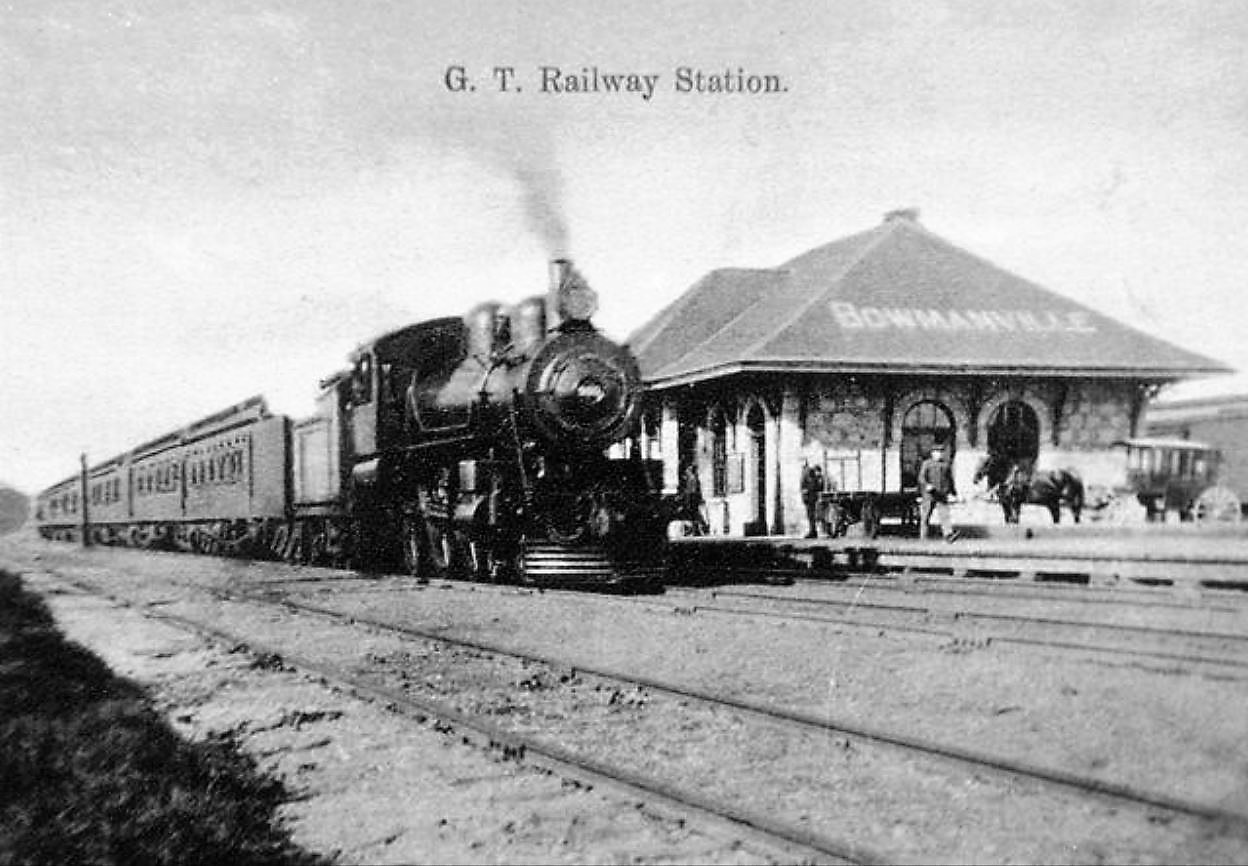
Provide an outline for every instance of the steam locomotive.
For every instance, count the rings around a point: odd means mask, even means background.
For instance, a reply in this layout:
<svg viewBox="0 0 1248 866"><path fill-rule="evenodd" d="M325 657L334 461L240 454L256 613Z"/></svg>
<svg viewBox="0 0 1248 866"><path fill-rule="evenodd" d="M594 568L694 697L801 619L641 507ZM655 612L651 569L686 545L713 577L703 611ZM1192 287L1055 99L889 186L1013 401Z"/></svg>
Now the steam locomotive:
<svg viewBox="0 0 1248 866"><path fill-rule="evenodd" d="M557 260L548 292L505 309L497 303L480 304L465 316L433 319L388 333L352 352L349 367L322 381L314 415L301 421L270 413L261 397L253 398L92 467L40 493L35 521L46 538L168 549L383 570L400 567L419 577L458 576L551 585L653 585L662 570L666 523L659 461L642 460L637 450L618 456L638 422L641 380L630 351L602 336L591 323L598 298L569 262Z"/></svg>

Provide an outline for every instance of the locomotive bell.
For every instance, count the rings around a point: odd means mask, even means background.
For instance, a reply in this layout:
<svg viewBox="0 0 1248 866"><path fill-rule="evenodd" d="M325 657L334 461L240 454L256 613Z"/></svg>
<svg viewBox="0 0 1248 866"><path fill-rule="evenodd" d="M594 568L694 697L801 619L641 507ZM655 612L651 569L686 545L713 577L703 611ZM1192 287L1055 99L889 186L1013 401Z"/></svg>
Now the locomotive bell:
<svg viewBox="0 0 1248 866"><path fill-rule="evenodd" d="M557 259L551 262L551 280L549 306L551 311L561 324L572 322L587 322L597 310L597 295L584 278L575 268L569 260Z"/></svg>

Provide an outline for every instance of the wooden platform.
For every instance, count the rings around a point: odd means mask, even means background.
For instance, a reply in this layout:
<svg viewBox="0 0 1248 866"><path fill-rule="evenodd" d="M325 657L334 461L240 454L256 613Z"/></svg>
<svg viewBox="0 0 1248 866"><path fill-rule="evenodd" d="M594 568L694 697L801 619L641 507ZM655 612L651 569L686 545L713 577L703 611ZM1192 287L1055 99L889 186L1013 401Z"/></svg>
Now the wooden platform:
<svg viewBox="0 0 1248 866"><path fill-rule="evenodd" d="M673 561L686 572L720 570L742 575L767 571L770 576L834 576L852 572L938 575L1100 585L1126 584L1248 591L1248 538L1242 530L1218 532L1109 531L1071 527L1040 533L1009 527L1010 533L987 533L982 537L963 537L951 544L938 540L879 538L806 539L793 537L680 539L673 543Z"/></svg>

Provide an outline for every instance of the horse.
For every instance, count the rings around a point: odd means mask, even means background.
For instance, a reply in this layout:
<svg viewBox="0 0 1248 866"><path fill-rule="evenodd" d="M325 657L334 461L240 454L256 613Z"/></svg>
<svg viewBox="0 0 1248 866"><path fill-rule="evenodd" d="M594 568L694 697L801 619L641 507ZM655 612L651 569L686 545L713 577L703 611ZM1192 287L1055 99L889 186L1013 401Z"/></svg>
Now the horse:
<svg viewBox="0 0 1248 866"><path fill-rule="evenodd" d="M1006 522L1018 524L1023 503L1044 505L1049 511L1055 524L1060 523L1061 506L1064 502L1070 507L1075 523L1079 523L1084 503L1084 486L1078 474L1068 469L1036 471L1032 460L1013 461L1004 455L990 454L979 464L973 479L975 484L986 477L988 491L996 487Z"/></svg>

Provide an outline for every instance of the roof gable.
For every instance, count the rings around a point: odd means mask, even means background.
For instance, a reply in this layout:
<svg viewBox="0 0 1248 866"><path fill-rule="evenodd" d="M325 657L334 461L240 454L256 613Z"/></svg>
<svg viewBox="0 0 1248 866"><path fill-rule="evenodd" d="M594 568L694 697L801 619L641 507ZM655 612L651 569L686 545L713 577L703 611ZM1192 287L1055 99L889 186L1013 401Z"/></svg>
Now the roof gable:
<svg viewBox="0 0 1248 866"><path fill-rule="evenodd" d="M656 370L675 364L703 343L717 338L761 299L771 297L784 281L784 273L772 270L720 269L709 273L629 338L628 343L638 357Z"/></svg>
<svg viewBox="0 0 1248 866"><path fill-rule="evenodd" d="M701 377L730 368L1038 372L1170 379L1227 370L1223 365L1140 332L1026 280L950 244L908 219L895 219L869 231L803 253L775 271L715 271L680 298L676 315L659 317L640 331L648 338L636 346L644 377L652 383Z"/></svg>

